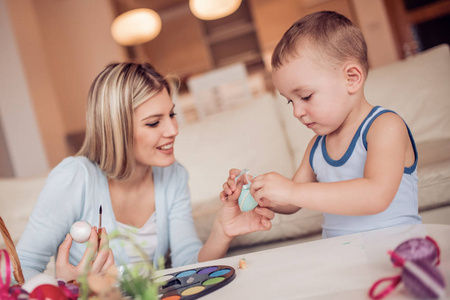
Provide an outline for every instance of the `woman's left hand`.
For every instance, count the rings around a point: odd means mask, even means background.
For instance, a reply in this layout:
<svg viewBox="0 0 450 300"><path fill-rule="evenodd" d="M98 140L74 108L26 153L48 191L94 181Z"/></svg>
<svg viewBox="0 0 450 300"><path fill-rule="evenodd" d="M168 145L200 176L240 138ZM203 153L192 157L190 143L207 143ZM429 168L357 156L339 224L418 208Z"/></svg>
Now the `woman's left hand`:
<svg viewBox="0 0 450 300"><path fill-rule="evenodd" d="M218 214L217 219L221 226L225 235L231 238L240 235L258 231L265 231L270 230L272 226L271 221L274 218L275 214L272 210L258 206L253 210L246 212L242 212L239 207L238 200L242 187L242 183L240 183L232 193L225 198L220 197L223 204Z"/></svg>

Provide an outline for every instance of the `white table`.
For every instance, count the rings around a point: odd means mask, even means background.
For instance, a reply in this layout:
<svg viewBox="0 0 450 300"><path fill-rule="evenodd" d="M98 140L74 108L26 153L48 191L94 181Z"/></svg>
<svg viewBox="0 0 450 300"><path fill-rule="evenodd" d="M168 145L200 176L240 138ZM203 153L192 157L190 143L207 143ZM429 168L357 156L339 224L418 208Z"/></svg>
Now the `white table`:
<svg viewBox="0 0 450 300"><path fill-rule="evenodd" d="M447 293L446 299L450 299L450 225L431 225L427 224L395 227L310 242L236 256L162 271L158 274L165 274L210 265L228 265L234 267L236 271L236 278L227 285L201 298L202 299L224 299L228 300L249 299L369 299L368 294L369 289L374 282L381 278L400 274L400 269L392 266L387 251L392 250L402 242L410 238L430 236L437 241L441 250L441 263L439 267L446 279ZM406 292L404 287L401 283L396 289L384 299L411 299L410 295ZM246 270L239 270L238 263L244 256L248 265Z"/></svg>

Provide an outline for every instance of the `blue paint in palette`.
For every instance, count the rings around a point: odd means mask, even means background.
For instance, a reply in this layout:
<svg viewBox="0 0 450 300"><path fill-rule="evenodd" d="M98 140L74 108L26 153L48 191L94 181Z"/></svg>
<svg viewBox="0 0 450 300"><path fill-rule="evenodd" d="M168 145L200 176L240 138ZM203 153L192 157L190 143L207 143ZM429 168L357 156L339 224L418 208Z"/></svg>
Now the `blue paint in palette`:
<svg viewBox="0 0 450 300"><path fill-rule="evenodd" d="M176 275L177 278L182 277L186 277L196 273L196 271L194 270L186 270L188 271L184 271Z"/></svg>
<svg viewBox="0 0 450 300"><path fill-rule="evenodd" d="M219 270L214 272L209 275L211 277L216 277L224 275L230 272L232 270L230 269L221 269L223 270Z"/></svg>

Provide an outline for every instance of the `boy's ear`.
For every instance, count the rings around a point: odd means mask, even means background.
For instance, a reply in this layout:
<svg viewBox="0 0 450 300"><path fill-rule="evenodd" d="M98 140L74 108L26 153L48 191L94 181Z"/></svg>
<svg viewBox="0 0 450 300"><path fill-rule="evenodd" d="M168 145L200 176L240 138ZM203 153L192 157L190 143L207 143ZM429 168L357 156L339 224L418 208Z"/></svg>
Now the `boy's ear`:
<svg viewBox="0 0 450 300"><path fill-rule="evenodd" d="M360 66L352 63L353 64L348 64L346 65L344 70L347 83L347 88L349 93L352 94L357 92L362 86L364 82L364 75L362 70Z"/></svg>

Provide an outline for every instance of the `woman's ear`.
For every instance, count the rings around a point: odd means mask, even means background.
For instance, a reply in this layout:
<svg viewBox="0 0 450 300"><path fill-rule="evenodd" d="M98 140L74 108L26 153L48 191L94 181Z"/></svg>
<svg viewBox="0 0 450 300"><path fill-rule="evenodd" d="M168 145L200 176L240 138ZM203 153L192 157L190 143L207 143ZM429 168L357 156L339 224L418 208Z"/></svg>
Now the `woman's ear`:
<svg viewBox="0 0 450 300"><path fill-rule="evenodd" d="M352 63L346 65L344 70L347 83L347 88L349 93L352 94L356 93L363 85L364 81L364 74L361 67L356 64Z"/></svg>

